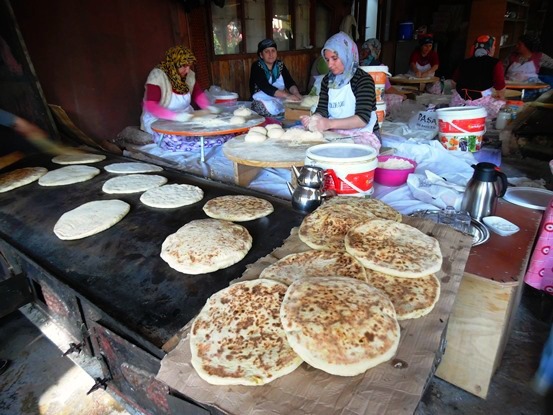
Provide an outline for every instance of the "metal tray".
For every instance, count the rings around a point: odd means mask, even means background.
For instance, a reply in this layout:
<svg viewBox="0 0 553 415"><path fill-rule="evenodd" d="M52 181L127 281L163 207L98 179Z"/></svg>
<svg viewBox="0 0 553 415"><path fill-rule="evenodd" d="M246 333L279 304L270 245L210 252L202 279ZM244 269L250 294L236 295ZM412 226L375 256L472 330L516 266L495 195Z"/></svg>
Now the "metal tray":
<svg viewBox="0 0 553 415"><path fill-rule="evenodd" d="M477 220L471 218L471 224L470 233L473 237L473 241L472 246L480 245L484 243L489 239L490 235L489 231L485 225ZM431 220L438 223L438 210L421 210L412 213L408 216L419 217Z"/></svg>

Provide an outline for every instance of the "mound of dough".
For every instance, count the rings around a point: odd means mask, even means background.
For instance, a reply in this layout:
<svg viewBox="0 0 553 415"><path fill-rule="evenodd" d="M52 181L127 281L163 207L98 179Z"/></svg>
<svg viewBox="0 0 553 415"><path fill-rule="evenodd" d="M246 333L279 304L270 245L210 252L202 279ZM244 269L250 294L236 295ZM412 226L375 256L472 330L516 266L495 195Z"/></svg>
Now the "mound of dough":
<svg viewBox="0 0 553 415"><path fill-rule="evenodd" d="M8 172L0 175L0 193L6 192L25 185L33 182L37 180L48 172L47 168L39 167L27 167Z"/></svg>
<svg viewBox="0 0 553 415"><path fill-rule="evenodd" d="M80 154L71 154L61 155L55 156L52 160L53 163L65 165L76 164L80 164L93 163L101 161L107 158L105 155L86 153Z"/></svg>
<svg viewBox="0 0 553 415"><path fill-rule="evenodd" d="M241 116L232 116L229 121L229 124L234 125L240 125L245 123L246 121L245 117Z"/></svg>
<svg viewBox="0 0 553 415"><path fill-rule="evenodd" d="M318 104L319 98L319 96L315 96L309 95L310 96L305 96L302 100L300 105L303 107L305 107L309 108L313 106Z"/></svg>
<svg viewBox="0 0 553 415"><path fill-rule="evenodd" d="M247 221L257 219L271 214L274 210L272 204L266 200L252 196L237 195L233 196L219 196L210 200L204 205L203 210L209 217L231 221Z"/></svg>
<svg viewBox="0 0 553 415"><path fill-rule="evenodd" d="M258 143L264 142L267 138L267 136L258 132L253 131L249 131L244 138L245 142Z"/></svg>
<svg viewBox="0 0 553 415"><path fill-rule="evenodd" d="M322 277L316 278L299 279L290 285L281 306L280 317L289 344L300 357L310 365L333 375L346 376L354 376L390 359L395 355L400 339L400 329L392 303L385 293L360 280L342 277Z"/></svg>
<svg viewBox="0 0 553 415"><path fill-rule="evenodd" d="M228 267L242 260L252 247L252 238L246 228L232 222L215 219L201 219L191 221L166 238L162 245L160 257L172 268L180 272L193 275L211 272Z"/></svg>
<svg viewBox="0 0 553 415"><path fill-rule="evenodd" d="M75 240L90 236L101 232L109 228L120 221L130 210L130 205L120 200L101 200L86 203L74 209L63 214L54 226L54 232L59 239L66 240Z"/></svg>
<svg viewBox="0 0 553 415"><path fill-rule="evenodd" d="M255 126L251 128L250 127L249 132L257 132L261 134L266 135L267 133L267 129L261 126Z"/></svg>
<svg viewBox="0 0 553 415"><path fill-rule="evenodd" d="M281 128L274 128L269 130L268 129L267 136L270 138L275 139L279 138L284 134L284 130Z"/></svg>
<svg viewBox="0 0 553 415"><path fill-rule="evenodd" d="M247 117L251 115L252 115L252 111L248 108L244 106L240 106L240 107L235 110L234 109L233 115L238 116Z"/></svg>
<svg viewBox="0 0 553 415"><path fill-rule="evenodd" d="M170 184L152 188L143 193L140 198L140 201L146 205L157 208L176 208L192 204L202 200L204 193L199 187L185 184Z"/></svg>
<svg viewBox="0 0 553 415"><path fill-rule="evenodd" d="M271 130L272 129L283 129L282 125L274 123L270 124L267 124L265 127L267 131Z"/></svg>
<svg viewBox="0 0 553 415"><path fill-rule="evenodd" d="M287 287L277 282L266 280L254 280L233 284L211 296L196 318L191 328L190 343L192 357L191 362L200 377L211 384L220 385L263 385L292 372L303 362L289 345L280 321L280 309Z"/></svg>
<svg viewBox="0 0 553 415"><path fill-rule="evenodd" d="M113 194L126 194L130 193L143 192L152 188L160 186L167 182L167 178L157 175L135 174L115 177L106 181L101 189L106 193Z"/></svg>
<svg viewBox="0 0 553 415"><path fill-rule="evenodd" d="M60 168L49 172L39 178L39 184L43 186L54 186L67 185L86 181L91 179L100 173L99 169L93 167L82 165L73 165Z"/></svg>
<svg viewBox="0 0 553 415"><path fill-rule="evenodd" d="M324 138L323 133L319 132L306 131L302 128L292 128L285 130L284 134L279 139L284 140L295 142L326 142Z"/></svg>
<svg viewBox="0 0 553 415"><path fill-rule="evenodd" d="M123 162L121 163L115 163L107 165L104 168L107 172L112 173L122 174L135 173L143 173L156 172L163 171L163 168L159 166L147 163L137 162Z"/></svg>

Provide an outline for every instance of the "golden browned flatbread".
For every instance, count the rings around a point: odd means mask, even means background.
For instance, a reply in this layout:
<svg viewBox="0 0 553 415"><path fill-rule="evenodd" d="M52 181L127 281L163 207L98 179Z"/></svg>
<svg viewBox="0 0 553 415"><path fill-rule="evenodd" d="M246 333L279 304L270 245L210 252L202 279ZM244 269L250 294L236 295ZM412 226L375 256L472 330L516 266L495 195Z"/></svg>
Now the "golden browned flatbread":
<svg viewBox="0 0 553 415"><path fill-rule="evenodd" d="M18 169L0 175L0 193L9 191L33 182L37 180L48 172L47 168L39 167L28 167L24 168Z"/></svg>
<svg viewBox="0 0 553 415"><path fill-rule="evenodd" d="M323 277L317 278L300 279L291 284L282 303L280 314L282 325L290 345L299 356L310 365L331 374L342 376L355 376L393 357L399 344L400 330L393 305L385 293L364 282L355 279L342 277Z"/></svg>
<svg viewBox="0 0 553 415"><path fill-rule="evenodd" d="M365 269L361 263L352 256L345 252L334 252L328 251L312 250L288 255L263 270L258 278L265 278L281 282L287 285L291 284L297 279L309 277L318 277L339 276L355 278L367 282Z"/></svg>
<svg viewBox="0 0 553 415"><path fill-rule="evenodd" d="M434 238L409 225L388 220L378 219L357 226L350 229L345 238L346 251L357 258L365 267L391 275L401 277L418 278L439 271L442 263L442 256L438 241Z"/></svg>
<svg viewBox="0 0 553 415"><path fill-rule="evenodd" d="M398 320L402 320L418 318L426 315L432 311L440 296L440 283L435 274L432 274L418 278L406 278L396 277L372 270L367 270L367 277L370 284L386 293L392 302L396 311Z"/></svg>
<svg viewBox="0 0 553 415"><path fill-rule="evenodd" d="M357 209L366 210L368 211L378 218L383 219L393 220L398 222L402 222L402 216L400 212L383 202L377 199L371 198L365 198L350 196L341 196L332 198L326 203L331 204L347 204Z"/></svg>
<svg viewBox="0 0 553 415"><path fill-rule="evenodd" d="M279 316L281 305L288 286L274 281L260 279L233 284L210 297L192 325L190 339L190 344L192 357L191 362L200 377L211 384L222 385L262 385L270 382L293 371L303 362L288 344Z"/></svg>
<svg viewBox="0 0 553 415"><path fill-rule="evenodd" d="M227 221L215 219L202 219L191 221L182 227L175 233L168 236L162 244L161 257L175 270L189 274L201 274L225 268L238 262L244 258L252 246L252 238L247 229L240 225Z"/></svg>
<svg viewBox="0 0 553 415"><path fill-rule="evenodd" d="M214 198L208 201L203 208L204 212L209 216L213 218L226 220L235 222L252 220L269 215L274 210L272 204L266 200L257 197L238 195L229 195Z"/></svg>

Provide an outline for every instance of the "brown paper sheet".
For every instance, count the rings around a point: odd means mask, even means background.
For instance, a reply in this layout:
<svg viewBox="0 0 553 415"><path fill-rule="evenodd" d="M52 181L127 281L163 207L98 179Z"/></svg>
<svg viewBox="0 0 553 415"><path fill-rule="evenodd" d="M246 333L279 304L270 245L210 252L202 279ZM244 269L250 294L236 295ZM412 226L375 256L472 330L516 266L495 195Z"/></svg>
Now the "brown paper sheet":
<svg viewBox="0 0 553 415"><path fill-rule="evenodd" d="M292 373L263 386L214 386L201 379L190 364L191 356L187 329L182 331L182 338L178 345L163 358L157 379L195 401L205 405L214 407L225 413L238 415L285 414L315 414L319 415L334 414L350 415L373 414L412 414L416 408L429 378L433 375L435 359L441 355L440 342L449 317L471 247L472 238L443 225L439 225L425 219L404 217L405 222L438 239L444 259L442 269L437 275L441 283L441 296L433 311L427 316L417 319L400 321L401 337L399 348L394 358L354 377L333 376L304 363ZM264 267L291 253L310 249L298 239L296 227L282 246L250 266L238 281L256 278Z"/></svg>

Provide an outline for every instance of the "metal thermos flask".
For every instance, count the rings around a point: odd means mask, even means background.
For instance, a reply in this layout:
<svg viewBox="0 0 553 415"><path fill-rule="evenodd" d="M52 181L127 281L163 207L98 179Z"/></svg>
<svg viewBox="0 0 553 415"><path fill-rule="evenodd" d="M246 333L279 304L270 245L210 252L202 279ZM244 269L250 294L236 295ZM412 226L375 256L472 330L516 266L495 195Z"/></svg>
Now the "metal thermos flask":
<svg viewBox="0 0 553 415"><path fill-rule="evenodd" d="M468 183L462 199L461 209L469 212L472 218L479 220L483 217L494 215L496 208L498 198L503 196L507 189L507 177L494 163L482 162L471 166L475 169L473 175Z"/></svg>

